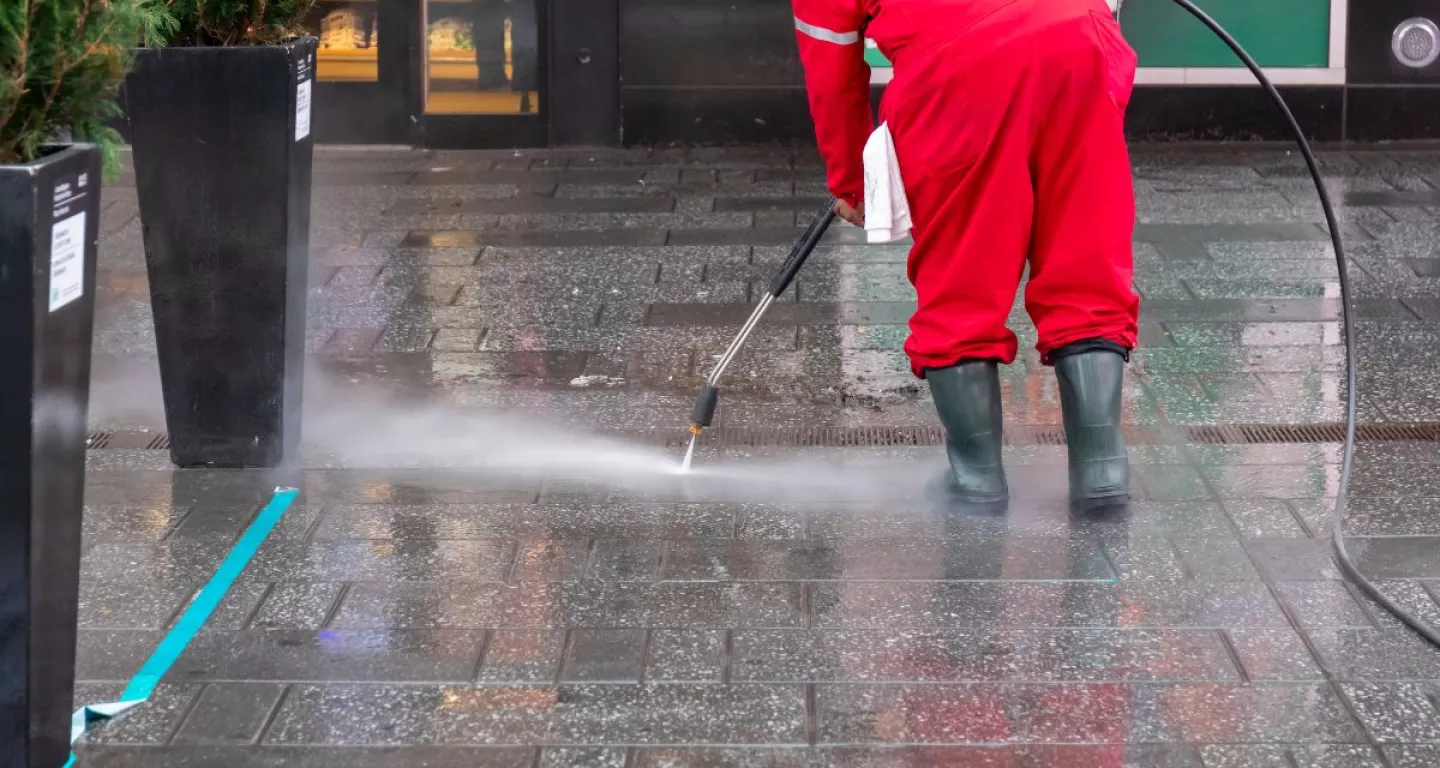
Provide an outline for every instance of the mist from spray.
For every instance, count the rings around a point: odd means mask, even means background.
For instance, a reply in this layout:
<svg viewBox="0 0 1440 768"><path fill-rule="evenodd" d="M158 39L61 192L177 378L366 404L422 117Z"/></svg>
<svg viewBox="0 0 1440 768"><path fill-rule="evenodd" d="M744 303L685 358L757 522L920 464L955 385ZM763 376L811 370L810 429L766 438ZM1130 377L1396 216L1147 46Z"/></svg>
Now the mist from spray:
<svg viewBox="0 0 1440 768"><path fill-rule="evenodd" d="M113 429L139 429L163 431L165 420L158 363L154 357L138 355L134 356L96 356L93 361L88 409L88 420L92 428Z"/></svg>
<svg viewBox="0 0 1440 768"><path fill-rule="evenodd" d="M406 403L373 396L336 396L331 388L327 397L308 400L305 425L306 464L348 468L441 469L469 472L475 480L518 475L564 483L597 484L628 492L749 500L787 500L878 499L892 495L896 479L912 461L891 456L851 457L842 464L838 450L822 455L775 451L698 455L689 467L679 451L635 443L533 410L521 412L468 408L445 402Z"/></svg>
<svg viewBox="0 0 1440 768"><path fill-rule="evenodd" d="M395 402L379 397L353 394L337 397L312 398L305 411L304 441L312 459L349 468L472 468L485 470L554 474L575 479L633 476L643 477L674 473L679 458L658 448L646 448L588 432L583 426L545 418L530 411L521 412L468 408L442 402Z"/></svg>
<svg viewBox="0 0 1440 768"><path fill-rule="evenodd" d="M307 370L301 463L308 468L442 470L469 475L477 485L516 475L562 483L601 484L621 491L762 501L875 500L893 498L896 487L917 485L939 465L917 461L914 452L868 453L857 451L776 449L715 451L701 442L686 454L607 435L578 419L539 409L487 409L460 405L433 390L421 396L393 382L365 382L313 365ZM165 422L158 369L153 358L111 361L95 369L90 408L91 428L163 430Z"/></svg>

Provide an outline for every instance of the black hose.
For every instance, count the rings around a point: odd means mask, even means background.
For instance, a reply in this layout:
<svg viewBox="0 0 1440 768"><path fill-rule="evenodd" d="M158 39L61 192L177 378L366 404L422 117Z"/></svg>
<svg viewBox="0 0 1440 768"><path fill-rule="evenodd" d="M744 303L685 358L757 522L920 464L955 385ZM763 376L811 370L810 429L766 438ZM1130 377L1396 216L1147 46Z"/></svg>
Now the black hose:
<svg viewBox="0 0 1440 768"><path fill-rule="evenodd" d="M1259 81L1283 115L1312 175L1322 205L1337 261L1346 361L1345 441L1333 520L1333 546L1343 573L1366 594L1411 629L1440 648L1440 633L1385 595L1358 569L1345 546L1343 525L1356 442L1357 398L1356 341L1347 264L1334 210L1312 149L1301 128L1282 97L1257 63L1228 32L1190 0L1172 0L1204 24L1236 54Z"/></svg>

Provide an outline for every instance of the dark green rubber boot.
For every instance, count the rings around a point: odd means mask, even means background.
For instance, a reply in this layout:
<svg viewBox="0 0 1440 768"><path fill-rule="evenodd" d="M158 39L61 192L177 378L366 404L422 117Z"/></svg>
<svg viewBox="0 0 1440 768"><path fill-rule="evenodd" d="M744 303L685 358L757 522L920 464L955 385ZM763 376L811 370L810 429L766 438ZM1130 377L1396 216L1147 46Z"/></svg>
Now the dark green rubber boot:
<svg viewBox="0 0 1440 768"><path fill-rule="evenodd" d="M1001 454L1003 425L998 365L991 361L964 362L949 368L928 370L926 374L940 419L947 433L947 448L950 470L946 479L949 498L971 504L1002 504L1008 500L1008 488L1003 468Z"/></svg>
<svg viewBox="0 0 1440 768"><path fill-rule="evenodd" d="M1088 509L1126 503L1129 497L1129 465L1125 442L1121 429L1122 392L1125 358L1120 354L1107 350L1088 349L1074 354L1065 354L1065 350L1056 351L1054 363L1058 379L1064 425L1067 440L1071 499L1079 508Z"/></svg>

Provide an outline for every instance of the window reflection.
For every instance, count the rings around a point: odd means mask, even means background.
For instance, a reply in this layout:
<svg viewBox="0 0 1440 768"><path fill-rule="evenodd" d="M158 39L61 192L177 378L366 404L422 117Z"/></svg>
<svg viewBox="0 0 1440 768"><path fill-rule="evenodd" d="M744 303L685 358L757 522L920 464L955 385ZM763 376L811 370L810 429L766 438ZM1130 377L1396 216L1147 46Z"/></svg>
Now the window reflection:
<svg viewBox="0 0 1440 768"><path fill-rule="evenodd" d="M538 38L536 0L427 0L425 21L426 79L426 112L433 114L520 114L538 112Z"/></svg>
<svg viewBox="0 0 1440 768"><path fill-rule="evenodd" d="M317 79L324 81L378 82L378 16L376 0L317 0L306 22L309 30L319 38L317 57Z"/></svg>

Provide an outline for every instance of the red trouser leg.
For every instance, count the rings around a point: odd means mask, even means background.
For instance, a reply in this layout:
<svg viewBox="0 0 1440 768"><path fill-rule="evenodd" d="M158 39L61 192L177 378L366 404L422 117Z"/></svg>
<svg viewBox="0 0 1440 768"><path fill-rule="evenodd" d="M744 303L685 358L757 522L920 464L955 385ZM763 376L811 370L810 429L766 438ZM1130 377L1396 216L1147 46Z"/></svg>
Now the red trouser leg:
<svg viewBox="0 0 1440 768"><path fill-rule="evenodd" d="M1033 159L1036 211L1030 255L1031 272L1026 291L1026 307L1038 330L1038 347L1043 357L1074 341L1105 338L1130 350L1136 342L1139 301L1133 290L1133 239L1135 208L1130 161L1123 133L1123 114L1134 80L1134 56L1111 18L1098 14L1090 19L1050 30L1049 50L1074 64L1066 68L1047 67L1054 74L1034 95L1048 106L1036 137Z"/></svg>
<svg viewBox="0 0 1440 768"><path fill-rule="evenodd" d="M1076 339L1103 338L1134 347L1138 302L1131 285L1134 200L1122 128L1123 106L1135 69L1129 46L1106 53L1100 18L1082 15L1009 40L989 51L976 51L985 42L965 40L919 64L923 70L904 82L885 115L890 122L914 222L909 274L919 301L905 348L916 375L971 359L1015 360L1017 341L1006 324L1027 256L1032 262L1026 305L1038 329L1042 355Z"/></svg>
<svg viewBox="0 0 1440 768"><path fill-rule="evenodd" d="M918 298L905 348L916 376L924 376L925 369L950 367L963 360L990 359L1010 364L1016 356L1017 340L1006 324L1023 270L1031 234L1034 199L1028 168L1030 106L1023 100L1022 69L1009 59L1029 53L1000 53L959 61L947 60L943 53L923 63L930 68L920 79L906 83L892 110L887 108L912 216L914 243L908 261L908 273Z"/></svg>

